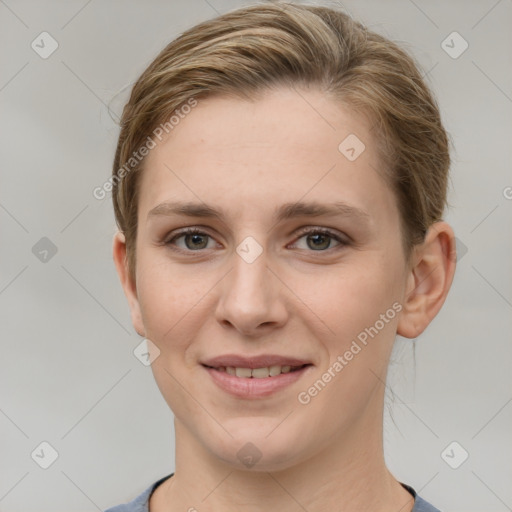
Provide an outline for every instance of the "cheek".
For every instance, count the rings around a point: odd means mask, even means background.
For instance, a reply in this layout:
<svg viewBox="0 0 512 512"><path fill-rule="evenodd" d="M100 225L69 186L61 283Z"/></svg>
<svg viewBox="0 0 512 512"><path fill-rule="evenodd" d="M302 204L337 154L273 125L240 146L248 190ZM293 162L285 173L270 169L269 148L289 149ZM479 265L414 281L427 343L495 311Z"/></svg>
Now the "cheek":
<svg viewBox="0 0 512 512"><path fill-rule="evenodd" d="M311 288L305 302L329 328L329 335L320 336L321 332L316 333L328 356L328 360L324 360L317 379L325 372L325 385L313 378L303 390L303 398L312 400L306 408L312 416L331 418L333 425L339 425L351 417L359 415L376 391L380 389L395 337L398 314L398 285L400 272L399 259L380 257L360 254L360 264L349 265L315 280L315 287ZM304 287L300 293L307 293Z"/></svg>
<svg viewBox="0 0 512 512"><path fill-rule="evenodd" d="M387 257L381 253L368 254L357 253L351 260L337 267L325 268L322 272L307 276L294 276L293 280L295 293L317 318L323 327L337 343L348 343L364 329L373 325L390 308L400 295L399 290L400 277L398 260Z"/></svg>
<svg viewBox="0 0 512 512"><path fill-rule="evenodd" d="M196 331L201 327L201 320L208 314L213 315L204 309L208 307L208 291L212 289L216 281L214 272L200 274L194 271L192 265L183 268L170 264L167 258L149 252L140 257L138 270L137 289L142 318L146 332L146 336L158 346L165 360L172 362L168 357L184 352L188 346L192 344Z"/></svg>

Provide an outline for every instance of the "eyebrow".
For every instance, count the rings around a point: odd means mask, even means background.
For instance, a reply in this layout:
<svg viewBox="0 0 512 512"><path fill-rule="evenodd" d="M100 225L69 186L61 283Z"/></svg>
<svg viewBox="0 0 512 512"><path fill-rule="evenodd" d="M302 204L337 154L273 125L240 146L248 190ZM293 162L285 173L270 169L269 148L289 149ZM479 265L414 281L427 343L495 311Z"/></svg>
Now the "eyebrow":
<svg viewBox="0 0 512 512"><path fill-rule="evenodd" d="M303 216L312 217L326 216L331 217L341 216L364 222L370 221L371 217L366 211L341 201L327 204L313 201L314 202L304 202L286 203L277 208L274 212L273 220L277 222ZM158 205L149 211L147 218L155 216L169 216L178 215L190 217L209 218L217 219L224 222L226 216L222 211L215 208L204 203L186 202L165 202Z"/></svg>

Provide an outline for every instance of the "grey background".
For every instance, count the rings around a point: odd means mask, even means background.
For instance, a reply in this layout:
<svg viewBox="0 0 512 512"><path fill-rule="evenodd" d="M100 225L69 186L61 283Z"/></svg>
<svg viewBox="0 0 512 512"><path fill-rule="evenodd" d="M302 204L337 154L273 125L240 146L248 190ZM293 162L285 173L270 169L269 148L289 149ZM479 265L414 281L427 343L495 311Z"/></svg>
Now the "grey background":
<svg viewBox="0 0 512 512"><path fill-rule="evenodd" d="M118 128L112 118L119 114L132 83L166 43L191 25L250 2L221 0L167 1L0 1L0 101L2 113L0 215L2 229L0 291L2 326L0 369L0 511L9 512L101 510L134 497L153 482L174 470L174 437L172 416L150 372L132 353L141 340L131 326L128 308L112 262L111 243L115 229L110 198L100 201L91 194L110 175ZM450 209L446 216L459 238L460 257L453 285L443 310L416 342L398 338L389 383L396 396L385 419L386 459L394 474L444 511L512 511L512 420L511 357L512 299L510 222L512 209L511 141L512 85L512 2L508 0L456 1L344 1L345 9L375 30L403 44L420 61L439 100L445 124L454 141ZM48 31L60 46L48 59L42 59L30 46L42 31ZM440 454L454 440L470 455L458 469L452 469ZM455 30L469 43L469 48L455 60L440 45ZM48 469L42 469L30 456L39 446L40 460L42 441L50 443L59 456ZM43 236L51 240L58 252L45 252ZM461 448L455 448L450 460L460 460Z"/></svg>

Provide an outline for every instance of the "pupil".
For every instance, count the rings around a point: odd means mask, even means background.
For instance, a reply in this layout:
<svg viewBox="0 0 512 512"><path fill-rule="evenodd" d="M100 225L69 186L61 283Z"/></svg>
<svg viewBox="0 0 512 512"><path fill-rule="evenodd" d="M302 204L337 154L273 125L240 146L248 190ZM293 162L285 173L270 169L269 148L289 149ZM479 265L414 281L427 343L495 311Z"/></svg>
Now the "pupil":
<svg viewBox="0 0 512 512"><path fill-rule="evenodd" d="M318 241L319 238L322 239L322 238L328 242L323 244L321 246L317 245L311 248L329 248L327 247L331 244L330 243L329 235L323 234L316 234L314 235L310 235L309 239L315 239Z"/></svg>
<svg viewBox="0 0 512 512"><path fill-rule="evenodd" d="M202 235L196 234L189 234L186 239L188 242L191 238L193 241L192 243L194 247L191 248L198 248L197 246L198 244L201 245L201 239L204 238ZM204 247L199 247L202 248Z"/></svg>

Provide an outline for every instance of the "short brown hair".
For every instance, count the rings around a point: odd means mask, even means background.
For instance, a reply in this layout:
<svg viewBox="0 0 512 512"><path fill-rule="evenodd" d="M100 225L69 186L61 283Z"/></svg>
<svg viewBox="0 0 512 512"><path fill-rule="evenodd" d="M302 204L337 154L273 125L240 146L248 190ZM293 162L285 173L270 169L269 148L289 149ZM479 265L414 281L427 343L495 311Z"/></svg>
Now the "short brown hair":
<svg viewBox="0 0 512 512"><path fill-rule="evenodd" d="M255 98L258 93L278 85L315 87L341 101L346 106L369 115L373 123L387 180L395 194L400 215L404 253L408 258L414 245L422 242L430 225L441 219L445 208L450 161L448 137L442 124L436 101L423 79L416 61L392 41L368 29L345 13L326 7L284 3L270 4L253 5L232 11L192 27L166 46L136 81L122 115L120 133L113 166L113 206L118 227L125 235L127 247L127 261L131 275L135 276L135 251L137 231L138 179L145 160L135 161L133 156L144 144L154 130L191 99L217 95L233 95L238 97ZM131 159L133 169L127 170L126 163Z"/></svg>

